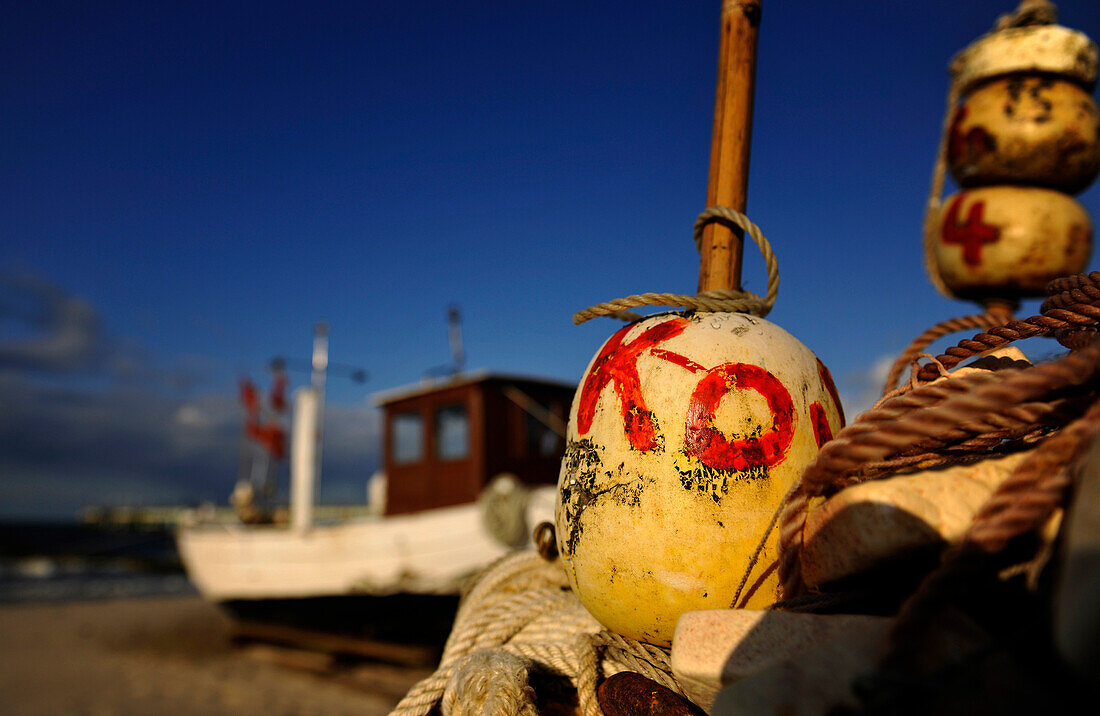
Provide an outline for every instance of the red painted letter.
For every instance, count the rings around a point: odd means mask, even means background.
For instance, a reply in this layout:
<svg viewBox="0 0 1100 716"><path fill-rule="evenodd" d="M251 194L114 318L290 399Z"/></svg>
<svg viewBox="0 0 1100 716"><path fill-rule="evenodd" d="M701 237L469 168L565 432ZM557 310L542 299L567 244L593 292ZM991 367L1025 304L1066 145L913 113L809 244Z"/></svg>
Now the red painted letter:
<svg viewBox="0 0 1100 716"><path fill-rule="evenodd" d="M657 446L657 432L652 414L646 407L640 384L636 363L640 355L647 350L682 333L689 323L687 319L675 318L648 329L629 343L623 344L626 335L633 326L624 327L609 339L595 360L581 390L578 408L577 426L579 434L584 435L590 432L600 394L607 383L612 382L620 403L620 411L627 437L632 447L641 451L649 451Z"/></svg>
<svg viewBox="0 0 1100 716"><path fill-rule="evenodd" d="M711 369L696 387L688 406L685 442L688 451L705 464L715 469L743 471L753 467L771 467L782 461L793 438L793 403L788 391L772 374L760 367L742 363L727 363ZM772 425L763 427L761 435L730 440L713 425L721 401L727 393L735 389L755 390L765 398L772 415Z"/></svg>
<svg viewBox="0 0 1100 716"><path fill-rule="evenodd" d="M815 437L816 443L819 448L829 441L833 439L833 433L824 409L819 402L815 402L810 405L810 415Z"/></svg>
<svg viewBox="0 0 1100 716"><path fill-rule="evenodd" d="M981 265L981 250L983 245L997 242L999 238L999 227L983 223L985 201L976 201L971 204L964 224L959 224L959 215L962 202L967 195L964 191L954 199L948 208L943 224L943 243L961 245L963 250L963 260L970 267Z"/></svg>
<svg viewBox="0 0 1100 716"><path fill-rule="evenodd" d="M820 359L817 359L819 376L831 399L835 408L838 412L840 420L840 424L842 428L846 425L846 421L844 411L836 386L828 369Z"/></svg>

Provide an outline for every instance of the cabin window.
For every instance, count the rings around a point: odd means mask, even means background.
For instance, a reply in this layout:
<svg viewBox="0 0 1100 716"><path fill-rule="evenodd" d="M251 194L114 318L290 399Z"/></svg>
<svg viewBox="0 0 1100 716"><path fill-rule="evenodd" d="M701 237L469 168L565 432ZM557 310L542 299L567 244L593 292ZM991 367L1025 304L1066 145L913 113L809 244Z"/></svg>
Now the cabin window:
<svg viewBox="0 0 1100 716"><path fill-rule="evenodd" d="M437 409L435 413L435 449L436 455L439 459L448 460L462 459L468 457L470 448L469 443L469 423L466 405L452 405Z"/></svg>
<svg viewBox="0 0 1100 716"><path fill-rule="evenodd" d="M560 436L553 430L529 413L526 413L526 454L534 456L547 457L555 456L559 451Z"/></svg>
<svg viewBox="0 0 1100 716"><path fill-rule="evenodd" d="M422 458L423 450L423 421L421 415L416 413L394 414L391 422L392 434L392 459L395 464L406 464L418 462Z"/></svg>

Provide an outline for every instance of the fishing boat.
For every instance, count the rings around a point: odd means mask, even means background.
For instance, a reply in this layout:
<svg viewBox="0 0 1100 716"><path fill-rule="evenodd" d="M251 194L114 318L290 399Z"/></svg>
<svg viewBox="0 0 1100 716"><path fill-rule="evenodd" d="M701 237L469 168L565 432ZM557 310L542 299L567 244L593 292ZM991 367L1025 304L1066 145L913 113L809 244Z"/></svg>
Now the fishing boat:
<svg viewBox="0 0 1100 716"><path fill-rule="evenodd" d="M290 499L285 516L251 523L191 519L177 530L177 543L186 572L201 594L245 621L293 621L328 630L355 631L363 625L365 612L398 615L406 609L423 610L428 603L441 603L441 612L453 611L460 588L468 578L510 550L530 544L531 527L553 516L554 487L564 446L564 420L574 386L530 377L454 370L447 375L375 395L374 401L384 414L383 468L371 478L369 513L356 518L322 523L314 510L319 474L324 381L328 361L326 333L319 330L314 340L312 384L295 391L290 444Z"/></svg>

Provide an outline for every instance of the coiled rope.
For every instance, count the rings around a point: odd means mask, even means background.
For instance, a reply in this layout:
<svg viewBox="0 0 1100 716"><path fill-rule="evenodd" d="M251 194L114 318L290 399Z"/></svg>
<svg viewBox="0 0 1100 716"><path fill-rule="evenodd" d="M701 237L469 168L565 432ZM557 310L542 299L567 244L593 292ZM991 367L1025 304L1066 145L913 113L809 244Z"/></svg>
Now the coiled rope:
<svg viewBox="0 0 1100 716"><path fill-rule="evenodd" d="M1060 334L1065 342L1085 345L1054 361L1024 369L1011 368L991 373L976 373L929 385L922 385L885 400L860 416L821 449L781 508L780 526L780 576L786 599L806 593L806 585L802 582L800 555L807 508L811 499L829 495L849 485L891 474L903 468L922 469L971 457L1027 449L1050 439L1050 435L1081 417L1098 398L1096 380L1100 373L1100 343L1082 339L1095 337L1095 328L1100 319L1100 272L1057 279L1047 286L1051 296L1043 305L1041 315L992 328L937 357L933 363L915 368L915 379L931 380L963 359L1027 336ZM990 500L1000 499L1006 487L1002 487ZM1007 529L1006 525L993 520L994 527ZM1022 464L1015 475L1029 468Z"/></svg>
<svg viewBox="0 0 1100 716"><path fill-rule="evenodd" d="M535 670L568 679L576 689L581 713L585 716L602 716L596 694L598 680L622 671L635 671L680 694L684 693L672 674L667 650L629 639L603 629L587 612L570 589L560 561L548 561L532 550L510 554L484 570L463 598L437 671L413 687L390 716L425 716L438 706L444 715L514 716L536 714L536 695L529 685L529 674Z"/></svg>
<svg viewBox="0 0 1100 716"><path fill-rule="evenodd" d="M995 328L1013 319L1011 309L1005 306L1003 310L990 310L984 313L965 316L946 320L936 324L917 337L897 358L891 367L883 387L882 396L888 396L897 388L899 380L907 368L911 367L914 361L923 355L923 350L940 338L964 330L978 328Z"/></svg>
<svg viewBox="0 0 1100 716"><path fill-rule="evenodd" d="M763 256L768 276L766 293L763 298L751 292L726 289L708 291L693 295L669 293L648 293L633 295L593 305L574 314L573 321L577 325L599 316L608 316L627 321L639 320L643 316L631 312L627 309L645 306L683 307L688 310L749 313L763 318L770 312L777 298L779 278L777 259L771 246L758 227L743 214L728 207L717 206L708 208L700 213L694 225L694 239L697 251L701 253L703 227L710 223L715 222L727 224L732 228L739 228L749 235Z"/></svg>
<svg viewBox="0 0 1100 716"><path fill-rule="evenodd" d="M1100 317L1100 271L1057 279L1048 284L1047 290L1050 297L1040 306L1040 315L1023 320L1010 320L949 348L936 358L945 368L950 369L968 358L1006 345L1015 341L1038 336L1053 336L1068 347L1081 347L1091 339L1089 334L1095 330ZM935 370L926 365L921 368L916 377L918 381L935 380Z"/></svg>

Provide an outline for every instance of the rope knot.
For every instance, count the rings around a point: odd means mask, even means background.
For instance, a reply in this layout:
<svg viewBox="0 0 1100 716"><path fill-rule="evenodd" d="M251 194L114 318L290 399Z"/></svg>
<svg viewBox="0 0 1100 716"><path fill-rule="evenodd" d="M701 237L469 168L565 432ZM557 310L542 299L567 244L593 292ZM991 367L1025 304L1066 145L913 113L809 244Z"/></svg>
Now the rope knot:
<svg viewBox="0 0 1100 716"><path fill-rule="evenodd" d="M1051 25L1057 22L1058 12L1057 7L1048 0L1022 0L1016 11L999 17L994 27L994 31L1001 31L1012 28L1040 25Z"/></svg>
<svg viewBox="0 0 1100 716"><path fill-rule="evenodd" d="M644 317L626 309L644 306L657 306L680 307L689 310L713 312L734 312L749 313L764 319L774 305L778 292L778 262L770 244L756 225L740 212L728 207L715 206L705 209L698 217L694 226L694 238L697 250L701 253L703 227L710 223L722 223L746 232L758 247L765 261L768 277L766 294L763 298L750 292L727 289L712 290L692 295L668 293L652 293L638 294L597 304L574 314L573 322L578 325L597 316L608 316L627 321L639 320Z"/></svg>

